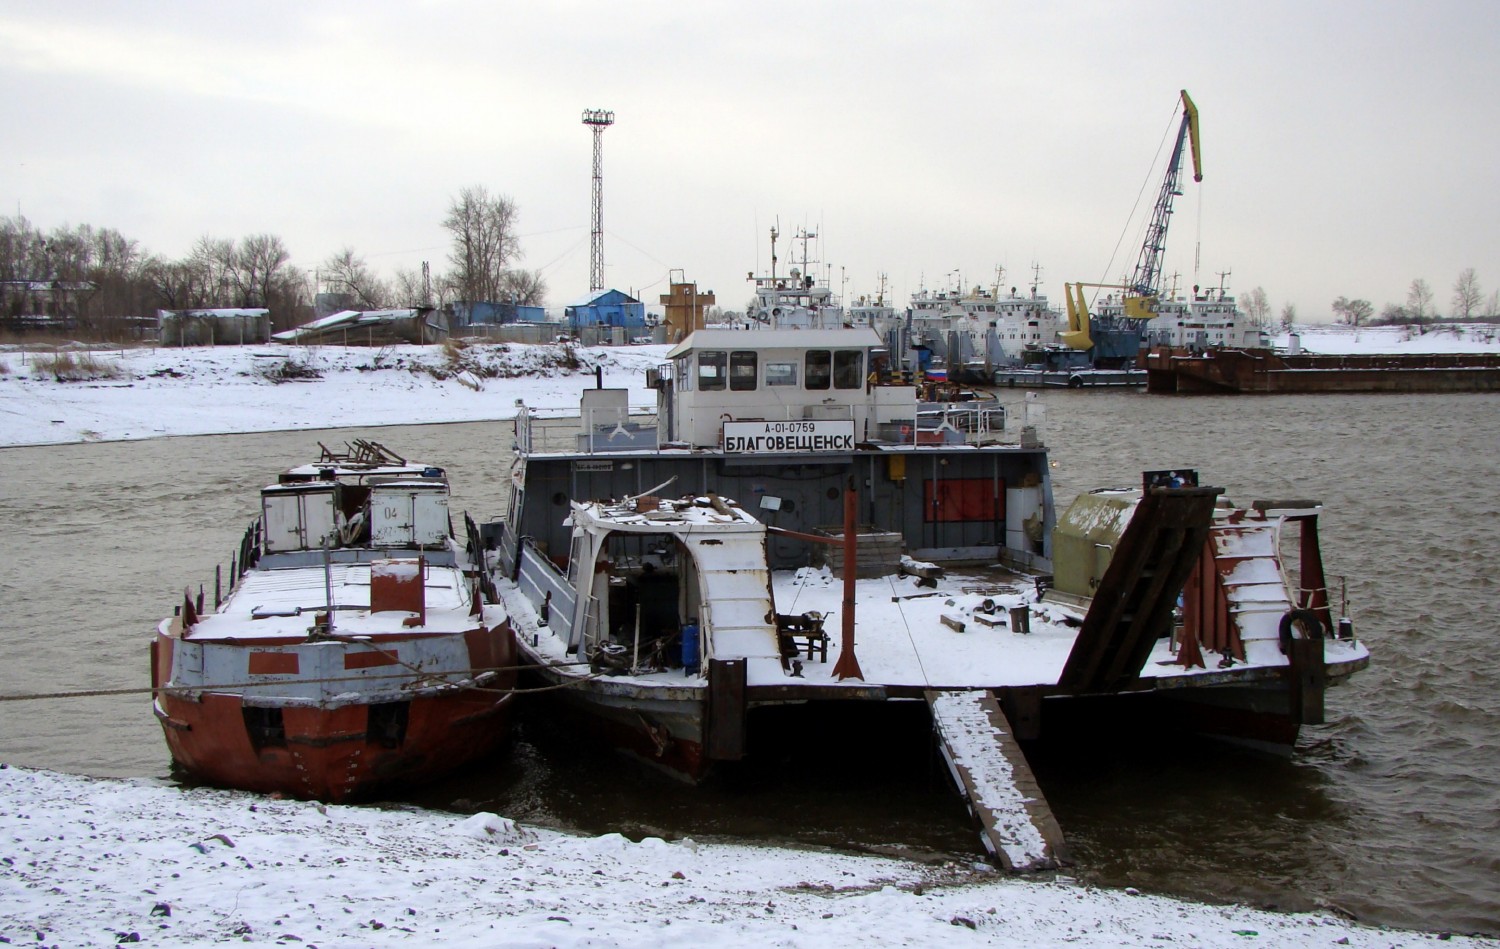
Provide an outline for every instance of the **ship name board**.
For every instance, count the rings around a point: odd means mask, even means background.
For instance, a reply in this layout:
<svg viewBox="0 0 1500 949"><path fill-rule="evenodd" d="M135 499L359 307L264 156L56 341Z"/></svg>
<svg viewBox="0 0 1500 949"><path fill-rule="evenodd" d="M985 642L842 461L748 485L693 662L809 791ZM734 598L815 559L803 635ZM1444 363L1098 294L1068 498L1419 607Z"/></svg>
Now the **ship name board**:
<svg viewBox="0 0 1500 949"><path fill-rule="evenodd" d="M725 422L723 426L724 449L726 453L794 452L848 452L854 450L854 423L850 420L829 420L807 421L784 421Z"/></svg>

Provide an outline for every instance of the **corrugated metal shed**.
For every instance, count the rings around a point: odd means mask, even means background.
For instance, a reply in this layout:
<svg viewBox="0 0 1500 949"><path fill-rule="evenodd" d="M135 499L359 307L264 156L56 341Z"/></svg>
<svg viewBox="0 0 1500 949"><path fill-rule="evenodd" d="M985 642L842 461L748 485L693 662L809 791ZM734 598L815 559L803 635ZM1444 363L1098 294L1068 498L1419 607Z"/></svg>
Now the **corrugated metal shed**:
<svg viewBox="0 0 1500 949"><path fill-rule="evenodd" d="M271 340L271 323L269 310L265 308L208 308L210 309L158 310L158 329L160 346L235 345L266 343Z"/></svg>
<svg viewBox="0 0 1500 949"><path fill-rule="evenodd" d="M273 339L279 342L306 344L317 343L345 345L385 345L393 343L430 344L445 341L449 335L448 318L445 314L432 308L401 309L362 311L348 310L315 320L294 329L274 334Z"/></svg>

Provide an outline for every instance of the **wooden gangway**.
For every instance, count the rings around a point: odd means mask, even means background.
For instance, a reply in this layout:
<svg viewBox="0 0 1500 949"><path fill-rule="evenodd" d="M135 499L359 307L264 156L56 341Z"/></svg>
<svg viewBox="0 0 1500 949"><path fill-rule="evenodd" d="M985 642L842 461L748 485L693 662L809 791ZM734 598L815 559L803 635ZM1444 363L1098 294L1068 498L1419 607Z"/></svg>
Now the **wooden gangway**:
<svg viewBox="0 0 1500 949"><path fill-rule="evenodd" d="M926 692L941 752L970 809L981 825L981 838L989 854L1006 869L1018 872L1054 869L1068 862L1062 832L1046 801L1005 716L992 693L982 690L946 690Z"/></svg>

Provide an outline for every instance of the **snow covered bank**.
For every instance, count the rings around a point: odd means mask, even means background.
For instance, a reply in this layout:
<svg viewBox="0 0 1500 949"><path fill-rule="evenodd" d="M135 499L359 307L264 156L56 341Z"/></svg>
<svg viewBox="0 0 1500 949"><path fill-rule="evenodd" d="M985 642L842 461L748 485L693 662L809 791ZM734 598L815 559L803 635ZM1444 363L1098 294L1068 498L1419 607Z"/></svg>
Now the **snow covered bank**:
<svg viewBox="0 0 1500 949"><path fill-rule="evenodd" d="M163 436L487 420L513 417L518 397L534 408L577 411L579 390L596 384L595 367L603 370L605 386L636 388L635 401L645 401L644 370L661 362L667 347L578 347L481 344L454 351L441 346L398 346L381 348L260 346L116 349L90 352L86 371L73 370L74 381L58 381L51 354L11 348L0 351L0 446L136 439Z"/></svg>
<svg viewBox="0 0 1500 949"><path fill-rule="evenodd" d="M1423 327L1397 326L1354 327L1340 324L1307 324L1294 327L1304 351L1317 354L1343 355L1350 354L1418 354L1484 352L1500 352L1500 324L1464 324L1440 323ZM1282 333L1272 338L1273 345L1284 349L1289 343L1290 333Z"/></svg>
<svg viewBox="0 0 1500 949"><path fill-rule="evenodd" d="M76 381L58 381L46 355L13 347L0 349L0 446L122 440L168 436L507 419L514 416L516 398L542 410L577 411L579 390L595 383L595 369L602 369L605 386L631 389L632 405L655 404L644 384L644 371L665 361L666 346L582 347L476 344L455 352L444 346L338 347L261 346L116 349L90 353L94 371L75 372ZM1297 327L1303 350L1315 353L1424 353L1500 351L1500 325L1446 325L1426 328L1307 325ZM1289 334L1281 334L1274 343L1285 347Z"/></svg>
<svg viewBox="0 0 1500 949"><path fill-rule="evenodd" d="M1278 914L1238 907L1215 907L1076 885L1002 878L982 865L926 865L876 857L649 838L636 843L618 835L583 837L527 828L493 814L459 815L410 809L385 810L284 801L231 792L178 790L139 782L85 778L0 766L0 942L48 947L235 944L318 947L409 945L510 946L799 946L908 945L1089 946L1415 946L1436 943L1439 936L1360 927L1332 916ZM1485 945L1459 936L1450 945Z"/></svg>

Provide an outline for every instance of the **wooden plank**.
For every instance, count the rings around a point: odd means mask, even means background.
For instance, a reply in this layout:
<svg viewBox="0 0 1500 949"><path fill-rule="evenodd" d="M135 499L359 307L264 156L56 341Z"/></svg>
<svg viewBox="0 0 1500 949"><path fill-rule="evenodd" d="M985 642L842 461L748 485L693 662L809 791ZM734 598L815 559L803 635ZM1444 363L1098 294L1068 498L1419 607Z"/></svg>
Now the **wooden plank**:
<svg viewBox="0 0 1500 949"><path fill-rule="evenodd" d="M988 852L1006 869L1019 872L1054 869L1069 862L1061 829L1050 809L1003 712L992 694L986 691L930 691L925 692L945 761L981 828L981 838Z"/></svg>

